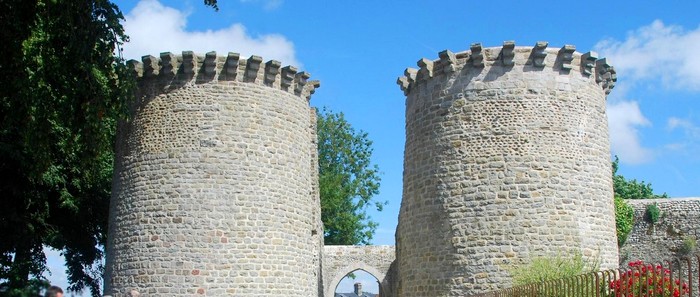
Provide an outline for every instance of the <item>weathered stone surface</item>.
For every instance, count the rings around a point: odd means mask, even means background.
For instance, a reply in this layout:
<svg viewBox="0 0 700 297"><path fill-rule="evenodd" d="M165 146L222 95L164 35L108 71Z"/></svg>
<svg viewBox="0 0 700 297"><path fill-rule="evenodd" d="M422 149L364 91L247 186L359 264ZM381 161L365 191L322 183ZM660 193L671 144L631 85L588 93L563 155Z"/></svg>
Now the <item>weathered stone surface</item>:
<svg viewBox="0 0 700 297"><path fill-rule="evenodd" d="M626 241L620 249L620 268L629 268L628 263L640 260L650 264L658 263L674 270L674 276L682 275L687 276L687 262L689 257L692 276L697 279L700 272L698 268L697 247L692 253L696 254L691 256L682 252L684 240L694 241L696 245L700 231L700 198L644 199L625 200L634 208L634 226ZM646 207L651 204L656 204L661 212L659 220L652 224L646 217ZM695 292L692 296L698 296Z"/></svg>
<svg viewBox="0 0 700 297"><path fill-rule="evenodd" d="M235 55L217 58L212 52L203 57L187 52L180 56L164 53L165 62L147 55L144 66L132 62L134 71L141 75L137 100L132 107L132 118L120 126L112 199L104 292L118 297L135 288L144 296L317 296L320 273L322 234L317 186L315 115L307 100L318 84L306 75L292 82L280 74L278 61L261 66L261 57L253 56L253 64Z"/></svg>
<svg viewBox="0 0 700 297"><path fill-rule="evenodd" d="M319 85L308 73L254 55L247 59L233 53L219 57L213 51L202 57L191 52L144 57L142 62L128 61L129 68L139 77L139 89L130 121L120 124L111 209L104 293L120 297L135 288L143 296L330 296L344 274L360 268L380 278L383 296L461 296L510 286L509 267L535 257L575 251L600 259L602 269L618 266L605 97L617 81L614 67L594 53L579 54L573 46L547 48L547 42L538 42L535 47L517 47L510 40L501 47L486 48L475 42L467 52L442 51L437 60L420 59L417 69L407 69L398 82L406 95L406 142L404 172L404 193L397 231L397 246L323 246L318 187L315 115L307 101ZM696 234L698 200L665 202L659 206L679 215L666 228L666 241L676 246L678 239L667 234ZM638 233L646 227L638 222L626 246L630 255L643 251L645 241L660 242L662 235Z"/></svg>
<svg viewBox="0 0 700 297"><path fill-rule="evenodd" d="M640 199L626 200L634 209L634 226L625 243L620 249L620 264L625 267L630 261L642 260L646 262L653 262L671 259L677 257L684 257L679 252L685 238L697 240L700 233L700 198L675 198L673 199ZM656 204L661 212L660 220L653 224L645 219L646 206L652 204Z"/></svg>
<svg viewBox="0 0 700 297"><path fill-rule="evenodd" d="M379 280L380 284L380 290L379 294L382 296L394 296L394 285L396 284L395 257L395 246L325 246L323 250L323 285L325 297L334 297L335 291L338 284L348 273L361 269L371 274Z"/></svg>
<svg viewBox="0 0 700 297"><path fill-rule="evenodd" d="M422 58L416 81L407 76L399 82L406 95L406 140L404 170L404 190L397 232L398 296L462 296L510 286L509 267L535 257L578 251L587 256L600 257L601 268L613 268L618 266L605 97L613 81L608 63L599 63L599 73L589 76L581 66L581 54L568 50L562 58L559 48L546 48L547 42L538 42L536 47L515 47L511 45L495 48L472 46L479 54L469 52L455 53L454 72L436 71L421 76L430 61Z"/></svg>

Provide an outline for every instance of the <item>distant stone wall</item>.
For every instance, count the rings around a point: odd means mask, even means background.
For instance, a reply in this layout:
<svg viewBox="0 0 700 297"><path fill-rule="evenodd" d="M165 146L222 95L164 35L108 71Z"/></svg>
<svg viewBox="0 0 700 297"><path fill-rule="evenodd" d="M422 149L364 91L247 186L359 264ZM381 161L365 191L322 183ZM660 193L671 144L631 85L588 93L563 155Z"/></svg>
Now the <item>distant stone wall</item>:
<svg viewBox="0 0 700 297"><path fill-rule="evenodd" d="M198 56L185 51L181 56L165 53L158 58L146 55L141 62L129 62L139 79L139 88L129 121L120 125L110 216L109 238L105 278L105 293L120 297L133 288L145 296L317 296L322 243L317 180L315 113L307 101L319 83L307 80L310 76L291 67L281 67L278 61L262 62L262 58L255 56L241 60L237 54L218 56L214 53Z"/></svg>
<svg viewBox="0 0 700 297"><path fill-rule="evenodd" d="M419 69L408 69L398 82L406 96L406 140L404 164L403 195L397 232L398 292L399 296L461 296L509 287L511 282L508 270L512 265L523 263L534 257L577 251L587 256L600 256L602 268L615 268L618 264L606 109L606 96L616 81L614 69L594 53L579 54L572 45L549 49L546 42L539 42L533 47L518 47L506 41L502 47L482 48L481 44L473 44L469 51L454 53L447 51L440 52L437 60L422 59L418 61Z"/></svg>
<svg viewBox="0 0 700 297"><path fill-rule="evenodd" d="M334 297L335 290L339 282L349 273L359 269L363 270L371 274L379 280L381 284L380 289L380 296L385 297L390 297L395 296L393 285L395 284L395 246L325 246L323 250L323 284L325 297Z"/></svg>
<svg viewBox="0 0 700 297"><path fill-rule="evenodd" d="M635 223L625 243L620 249L621 266L625 266L631 261L642 260L646 262L655 262L681 256L678 252L683 243L684 238L689 237L697 240L700 233L700 198L673 198L669 199L635 199L626 200L634 209L634 215ZM652 224L645 219L646 206L656 203L661 212L661 217L657 223Z"/></svg>

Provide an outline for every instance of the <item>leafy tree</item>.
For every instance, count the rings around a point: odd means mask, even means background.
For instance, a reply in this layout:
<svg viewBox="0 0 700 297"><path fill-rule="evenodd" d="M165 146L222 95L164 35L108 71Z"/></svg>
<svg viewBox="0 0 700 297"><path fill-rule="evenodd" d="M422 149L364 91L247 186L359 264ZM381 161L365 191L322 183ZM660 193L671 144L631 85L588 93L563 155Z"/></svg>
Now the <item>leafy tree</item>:
<svg viewBox="0 0 700 297"><path fill-rule="evenodd" d="M618 246L621 246L625 243L628 236L631 231L634 224L634 209L625 201L626 200L616 196L614 199L615 212L616 222L616 231L618 242Z"/></svg>
<svg viewBox="0 0 700 297"><path fill-rule="evenodd" d="M204 0L204 4L213 8L218 11L218 5L217 0Z"/></svg>
<svg viewBox="0 0 700 297"><path fill-rule="evenodd" d="M127 38L120 23L124 18L117 6L107 0L72 1L68 0L2 0L0 4L0 55L5 58L0 60L0 174L3 178L0 188L0 294L4 296L35 296L35 292L47 285L41 275L46 269L43 248L49 246L60 250L65 257L70 290L90 288L93 296L99 296L102 268L99 264L103 256L101 247L106 241L107 217L111 185L114 139L117 119L126 116L126 107L133 83L121 58L114 56L115 50ZM204 4L217 9L216 0L204 0Z"/></svg>
<svg viewBox="0 0 700 297"><path fill-rule="evenodd" d="M98 247L105 243L112 170L114 137L117 119L124 116L130 85L126 69L120 58L114 56L115 48L126 39L120 21L124 18L116 5L104 0L81 1L43 0L5 0L0 3L0 31L2 43L0 50L0 88L0 176L4 177L0 185L0 265L0 281L5 295L20 296L27 294L26 289L42 279L41 275L46 269L43 248L48 246L61 250L66 260L68 279L72 290L90 288L94 296L99 296L102 250Z"/></svg>
<svg viewBox="0 0 700 297"><path fill-rule="evenodd" d="M319 174L319 186L322 210L321 214L324 225L324 244L335 245L369 244L377 225L365 212L368 207L373 206L381 211L385 203L373 201L372 197L378 193L380 181L378 166L371 164L372 141L368 139L368 133L361 131L356 131L345 119L343 113L334 113L324 108L322 111L317 111Z"/></svg>
<svg viewBox="0 0 700 297"><path fill-rule="evenodd" d="M641 199L664 198L669 198L666 193L659 195L654 193L650 183L646 183L643 181L637 181L636 179L628 180L623 176L617 174L619 167L619 159L616 155L612 165L612 172L615 202L616 226L618 238L618 246L622 246L625 242L634 224L634 209L626 203L624 199Z"/></svg>
<svg viewBox="0 0 700 297"><path fill-rule="evenodd" d="M660 195L654 193L650 183L646 183L643 181L637 181L636 179L628 180L623 176L617 174L619 166L619 158L615 155L615 159L612 163L613 184L615 196L625 199L641 199L664 198L668 198L668 194L664 193Z"/></svg>

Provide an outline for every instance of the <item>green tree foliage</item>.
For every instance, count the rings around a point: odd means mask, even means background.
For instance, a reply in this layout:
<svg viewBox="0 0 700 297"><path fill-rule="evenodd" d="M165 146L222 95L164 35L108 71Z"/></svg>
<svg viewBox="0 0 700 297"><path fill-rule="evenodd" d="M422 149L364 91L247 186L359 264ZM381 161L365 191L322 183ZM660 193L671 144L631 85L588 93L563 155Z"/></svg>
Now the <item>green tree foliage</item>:
<svg viewBox="0 0 700 297"><path fill-rule="evenodd" d="M217 0L204 0L204 4L213 8L218 11L218 5Z"/></svg>
<svg viewBox="0 0 700 297"><path fill-rule="evenodd" d="M622 246L626 240L634 224L634 209L626 203L623 199L641 199L664 198L669 198L666 193L659 195L654 193L651 184L643 181L637 181L636 179L628 180L622 175L617 174L619 167L619 159L616 155L612 165L612 173L615 203L616 224L618 239L618 245Z"/></svg>
<svg viewBox="0 0 700 297"><path fill-rule="evenodd" d="M625 199L640 199L663 198L668 198L666 193L659 195L654 193L651 184L643 181L637 181L636 179L628 180L623 176L617 174L619 166L619 159L615 155L615 159L612 163L613 184L615 196Z"/></svg>
<svg viewBox="0 0 700 297"><path fill-rule="evenodd" d="M615 210L616 224L617 237L618 241L618 246L622 246L625 242L628 236L632 229L634 222L634 211L632 207L623 199L616 196L614 199Z"/></svg>
<svg viewBox="0 0 700 297"><path fill-rule="evenodd" d="M49 246L60 250L65 257L70 290L89 288L95 297L99 295L101 246L105 243L113 159L113 146L117 119L125 114L130 85L125 67L120 58L114 56L115 49L126 37L119 22L124 17L114 4L103 0L70 1L64 0L5 0L0 2L0 31L2 43L0 49L0 109L0 177L0 200L0 282L6 295L20 295L40 279L46 268L43 247Z"/></svg>
<svg viewBox="0 0 700 297"><path fill-rule="evenodd" d="M29 296L33 297L40 296L40 292L44 291L50 287L48 280L38 278L34 278L29 281L27 286L22 288L14 288L10 289L8 283L0 284L0 296Z"/></svg>
<svg viewBox="0 0 700 297"><path fill-rule="evenodd" d="M342 113L334 113L324 108L322 111L317 111L319 174L319 188L320 192L325 244L336 245L369 244L377 225L365 212L368 207L373 206L381 211L384 203L373 201L372 197L378 193L380 181L378 167L371 163L372 141L368 139L368 133L361 131L355 131L345 119Z"/></svg>
<svg viewBox="0 0 700 297"><path fill-rule="evenodd" d="M0 293L4 296L36 296L35 292L47 285L40 275L46 270L43 247L49 246L61 251L65 258L71 290L89 288L94 296L99 296L102 268L99 264L103 256L101 247L106 241L107 217L111 185L114 140L117 120L126 115L126 107L133 85L121 58L114 56L115 50L127 38L120 23L124 18L117 6L106 0L2 0L0 4L0 56L6 58L0 60L0 174L3 178L0 184ZM216 0L204 0L204 4L217 9Z"/></svg>

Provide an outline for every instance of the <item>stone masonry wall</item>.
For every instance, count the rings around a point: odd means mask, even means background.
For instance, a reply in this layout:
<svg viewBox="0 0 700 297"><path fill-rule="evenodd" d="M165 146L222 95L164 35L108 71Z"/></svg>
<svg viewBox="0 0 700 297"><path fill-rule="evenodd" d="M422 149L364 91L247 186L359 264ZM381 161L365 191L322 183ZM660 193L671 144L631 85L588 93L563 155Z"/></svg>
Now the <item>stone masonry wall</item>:
<svg viewBox="0 0 700 297"><path fill-rule="evenodd" d="M526 262L533 257L578 251L587 256L600 256L602 269L618 266L607 122L605 106L607 92L614 86L615 72L605 59L597 59L595 53L580 54L571 46L547 48L547 42L538 42L535 47L518 47L507 41L501 48L485 48L474 43L469 51L457 53L442 51L438 60L418 60L419 69L409 69L398 81L406 95L406 141L404 165L404 189L397 232L398 296L462 296L511 286L509 266Z"/></svg>
<svg viewBox="0 0 700 297"><path fill-rule="evenodd" d="M120 126L112 198L104 293L119 296L135 288L144 296L318 296L319 288L322 234L319 216L320 210L317 190L315 116L307 101L319 83L307 80L310 76L291 67L281 68L278 61L262 62L262 58L255 56L242 60L236 53L218 57L214 52L199 56L184 51L181 57L166 52L159 57L145 56L142 63L129 62L139 77L139 89L130 120Z"/></svg>
<svg viewBox="0 0 700 297"><path fill-rule="evenodd" d="M635 224L626 241L620 249L620 264L624 266L631 261L642 260L646 262L656 262L684 256L678 252L685 238L697 240L700 233L700 198L674 198L672 199L644 199L626 200L634 209ZM651 224L645 217L646 206L655 203L661 211L661 216L658 222Z"/></svg>
<svg viewBox="0 0 700 297"><path fill-rule="evenodd" d="M380 296L385 297L389 297L396 296L393 285L395 285L395 246L325 246L323 250L323 277L324 297L335 297L334 293L338 284L347 274L356 270L361 269L371 274L379 280L380 284Z"/></svg>
<svg viewBox="0 0 700 297"><path fill-rule="evenodd" d="M406 95L406 141L404 167L404 190L396 236L397 246L323 246L318 187L315 112L307 102L319 84L302 71L254 56L243 60L235 52L224 56L162 53L159 58L144 55L142 62L129 61L139 85L130 119L120 124L110 214L104 294L122 296L134 288L144 296L333 296L336 285L348 273L361 268L381 281L381 296L462 296L511 286L509 269L534 257L576 252L601 259L602 269L618 267L605 99L616 80L614 69L594 53L579 54L572 45L549 49L544 41L532 47L518 47L507 41L501 48L486 48L474 43L468 52L442 51L437 60L420 59L417 69L408 69L398 82ZM696 199L631 201L638 219L622 253L624 260L653 260L673 256L684 236L697 236L700 200ZM654 227L642 220L645 204L657 202L665 216Z"/></svg>

